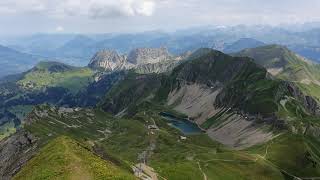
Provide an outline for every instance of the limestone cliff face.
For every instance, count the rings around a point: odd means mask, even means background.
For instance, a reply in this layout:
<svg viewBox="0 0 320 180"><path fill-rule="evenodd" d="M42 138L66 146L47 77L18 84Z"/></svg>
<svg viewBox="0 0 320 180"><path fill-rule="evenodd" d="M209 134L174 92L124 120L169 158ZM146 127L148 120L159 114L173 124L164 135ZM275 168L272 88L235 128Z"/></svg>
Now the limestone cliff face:
<svg viewBox="0 0 320 180"><path fill-rule="evenodd" d="M96 53L89 63L89 67L96 69L100 69L101 68L107 71L111 71L128 69L133 66L126 62L126 57L118 54L116 51L104 50Z"/></svg>
<svg viewBox="0 0 320 180"><path fill-rule="evenodd" d="M162 62L169 60L170 60L170 56L168 50L165 48L138 48L140 49L136 49L130 52L127 59L128 61L129 62L136 65L147 64L152 64Z"/></svg>
<svg viewBox="0 0 320 180"><path fill-rule="evenodd" d="M131 51L127 57L124 55L120 55L115 51L105 50L97 52L91 60L88 66L94 69L102 69L106 71L113 71L131 69L137 69L137 73L159 73L164 72L168 69L172 69L173 66L176 65L177 59L172 58L166 48L140 48Z"/></svg>

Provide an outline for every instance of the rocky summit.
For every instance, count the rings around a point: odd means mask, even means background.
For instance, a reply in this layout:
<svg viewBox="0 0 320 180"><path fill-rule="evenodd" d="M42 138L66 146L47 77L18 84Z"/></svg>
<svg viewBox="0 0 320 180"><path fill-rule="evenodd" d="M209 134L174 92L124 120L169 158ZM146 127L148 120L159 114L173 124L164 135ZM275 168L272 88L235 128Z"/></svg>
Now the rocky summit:
<svg viewBox="0 0 320 180"><path fill-rule="evenodd" d="M137 48L139 49L132 50L129 54L127 59L130 63L138 65L145 64L150 64L157 63L165 61L170 60L170 56L168 50L165 48Z"/></svg>
<svg viewBox="0 0 320 180"><path fill-rule="evenodd" d="M140 67L144 65L157 64L165 63L169 61L172 61L173 59L166 48L139 48L131 51L128 56L123 55L119 55L116 51L110 50L104 50L97 52L91 60L88 66L94 69L102 69L108 71L112 71L130 69L137 67Z"/></svg>
<svg viewBox="0 0 320 180"><path fill-rule="evenodd" d="M101 68L107 70L112 70L110 71L126 69L131 66L129 66L127 63L126 58L127 57L119 55L116 51L107 50L103 50L96 53L91 60L89 64L89 67L94 68Z"/></svg>

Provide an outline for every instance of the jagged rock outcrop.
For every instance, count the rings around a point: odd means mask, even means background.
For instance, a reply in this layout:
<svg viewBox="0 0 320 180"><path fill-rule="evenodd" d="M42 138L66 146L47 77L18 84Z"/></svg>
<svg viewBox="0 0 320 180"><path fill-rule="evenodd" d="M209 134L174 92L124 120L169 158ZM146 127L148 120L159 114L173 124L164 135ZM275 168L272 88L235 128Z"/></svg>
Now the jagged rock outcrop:
<svg viewBox="0 0 320 180"><path fill-rule="evenodd" d="M139 49L132 50L129 54L127 59L129 63L135 64L136 65L147 64L151 63L151 64L165 61L170 60L170 56L168 50L165 48L137 48Z"/></svg>
<svg viewBox="0 0 320 180"><path fill-rule="evenodd" d="M131 51L127 57L124 55L119 55L116 51L106 50L100 51L94 55L89 64L89 67L96 69L102 69L106 71L113 71L131 69L137 69L137 73L160 73L164 72L173 68L181 58L175 58L171 57L167 49L165 48L140 48Z"/></svg>
<svg viewBox="0 0 320 180"><path fill-rule="evenodd" d="M12 176L16 174L27 161L32 158L38 147L37 140L33 135L23 130L19 131L13 135L1 141L0 142L0 176L2 180L7 180L11 179Z"/></svg>
<svg viewBox="0 0 320 180"><path fill-rule="evenodd" d="M286 84L287 88L291 95L301 102L306 110L313 115L320 116L320 108L316 100L310 96L303 94L302 92L294 83L290 82L286 82Z"/></svg>
<svg viewBox="0 0 320 180"><path fill-rule="evenodd" d="M128 63L125 56L120 55L115 51L106 50L102 50L102 51L97 52L91 60L89 64L89 67L97 69L101 68L107 71L112 71L119 70L128 69L133 66L132 65Z"/></svg>

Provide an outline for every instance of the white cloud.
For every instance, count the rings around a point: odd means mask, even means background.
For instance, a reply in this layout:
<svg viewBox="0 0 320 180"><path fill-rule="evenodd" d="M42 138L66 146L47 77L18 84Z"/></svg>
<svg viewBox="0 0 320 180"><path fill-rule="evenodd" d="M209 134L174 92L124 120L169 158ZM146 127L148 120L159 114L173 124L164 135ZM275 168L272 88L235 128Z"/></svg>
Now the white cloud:
<svg viewBox="0 0 320 180"><path fill-rule="evenodd" d="M64 27L62 26L57 26L55 30L58 32L63 32L64 31Z"/></svg>
<svg viewBox="0 0 320 180"><path fill-rule="evenodd" d="M150 16L153 14L155 7L155 2L152 0L122 0L112 1L94 0L96 1L91 1L88 13L90 13L88 15L95 18L115 17L122 16Z"/></svg>
<svg viewBox="0 0 320 180"><path fill-rule="evenodd" d="M127 16L151 16L153 13L155 8L156 2L155 0L27 0L0 0L0 13L5 14L11 13L12 14L38 13L53 17L62 17L62 18L70 16L85 16L97 18L107 18Z"/></svg>
<svg viewBox="0 0 320 180"><path fill-rule="evenodd" d="M298 23L316 21L320 21L320 0L216 0L0 0L0 23L2 26L0 32L30 32L47 32L56 31L56 25L60 25L63 27L69 27L64 31L73 32L102 32L139 31L156 29L173 30L193 26L214 25L261 24Z"/></svg>

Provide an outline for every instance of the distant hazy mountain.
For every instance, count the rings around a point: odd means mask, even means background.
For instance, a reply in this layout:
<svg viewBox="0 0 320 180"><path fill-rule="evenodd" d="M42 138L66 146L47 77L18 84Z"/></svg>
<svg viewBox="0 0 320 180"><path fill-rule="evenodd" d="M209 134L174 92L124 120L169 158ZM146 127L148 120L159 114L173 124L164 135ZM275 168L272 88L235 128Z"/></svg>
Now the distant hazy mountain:
<svg viewBox="0 0 320 180"><path fill-rule="evenodd" d="M297 53L302 55L303 56L307 58L315 61L320 62L320 47L314 46L309 46L297 45L293 45L288 47L290 48L290 49Z"/></svg>
<svg viewBox="0 0 320 180"><path fill-rule="evenodd" d="M237 41L231 44L226 46L223 51L227 53L238 52L244 49L250 48L254 48L265 45L266 44L262 42L255 39L249 38L242 38Z"/></svg>
<svg viewBox="0 0 320 180"><path fill-rule="evenodd" d="M86 36L82 35L78 35L66 43L61 47L55 50L54 51L57 57L73 57L80 58L87 57L88 55L86 52L86 48L95 43L96 41Z"/></svg>
<svg viewBox="0 0 320 180"><path fill-rule="evenodd" d="M37 55L45 56L45 57L49 56L52 51L63 46L66 43L71 40L75 37L75 35L69 34L36 34L34 35L22 37L14 38L7 40L7 45L16 49L20 51Z"/></svg>
<svg viewBox="0 0 320 180"><path fill-rule="evenodd" d="M13 49L3 46L0 45L0 77L2 77L7 75L19 73L28 70L40 60L40 57L24 53L22 53Z"/></svg>
<svg viewBox="0 0 320 180"><path fill-rule="evenodd" d="M138 33L116 34L92 34L88 35L84 34L40 34L14 39L9 41L5 41L6 45L23 52L39 55L50 58L59 59L65 63L76 65L85 65L96 52L106 49L113 49L120 53L124 53L128 54L132 49L145 47L154 48L166 47L170 53L176 55L181 54L187 51L192 51L201 48L212 48L226 52L234 52L239 51L245 48L251 48L263 45L262 42L266 44L277 44L284 45L299 53L311 59L320 59L320 55L316 52L316 48L320 47L319 33L319 29L312 29L308 28L303 31L294 31L286 26L281 27L263 26L255 26L237 25L239 26L221 27L205 27L193 28L171 32L165 32L155 31ZM258 40L263 42L255 41Z"/></svg>

